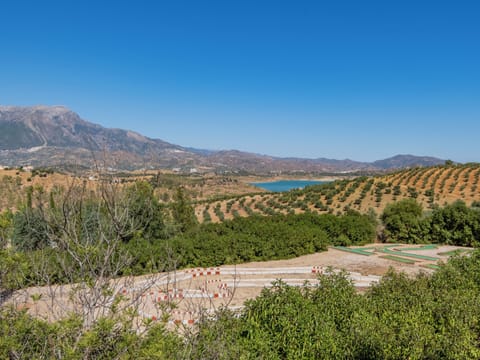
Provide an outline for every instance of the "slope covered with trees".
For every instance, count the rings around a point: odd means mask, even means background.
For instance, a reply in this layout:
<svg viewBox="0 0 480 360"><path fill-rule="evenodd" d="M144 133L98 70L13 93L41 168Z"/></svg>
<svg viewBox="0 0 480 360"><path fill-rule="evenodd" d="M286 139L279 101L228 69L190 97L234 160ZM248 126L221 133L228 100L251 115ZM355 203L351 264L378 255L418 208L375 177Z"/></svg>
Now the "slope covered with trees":
<svg viewBox="0 0 480 360"><path fill-rule="evenodd" d="M458 200L462 200L468 205L480 202L480 190L479 186L480 172L480 163L457 165L450 164L442 166L414 168L380 176L360 177L350 180L335 181L327 184L309 186L303 190L294 190L283 193L276 193L254 194L201 202L196 205L196 213L201 221L211 221L216 222L231 218L256 214L263 215L303 213L328 213L339 214L354 210L364 213L373 212L380 215L388 204L404 199L414 199L426 209L431 209L453 203Z"/></svg>

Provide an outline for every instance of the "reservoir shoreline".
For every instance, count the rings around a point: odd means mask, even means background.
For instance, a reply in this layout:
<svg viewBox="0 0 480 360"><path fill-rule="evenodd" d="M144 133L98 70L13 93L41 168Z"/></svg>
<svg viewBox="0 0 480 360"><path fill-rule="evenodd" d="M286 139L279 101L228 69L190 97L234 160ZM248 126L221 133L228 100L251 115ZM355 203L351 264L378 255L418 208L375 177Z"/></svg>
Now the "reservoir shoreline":
<svg viewBox="0 0 480 360"><path fill-rule="evenodd" d="M307 186L314 185L318 185L326 183L331 181L325 180L317 180L307 179L303 180L297 179L292 180L284 180L270 181L254 182L248 183L251 185L261 189L273 192L282 192L289 191L295 189L302 189Z"/></svg>

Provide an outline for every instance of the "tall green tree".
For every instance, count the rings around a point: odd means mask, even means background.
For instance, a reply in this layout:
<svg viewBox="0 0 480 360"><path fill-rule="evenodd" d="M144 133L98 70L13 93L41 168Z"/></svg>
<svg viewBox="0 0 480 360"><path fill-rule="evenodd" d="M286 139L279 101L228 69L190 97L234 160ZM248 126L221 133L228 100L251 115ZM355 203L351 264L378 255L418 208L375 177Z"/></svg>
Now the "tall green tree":
<svg viewBox="0 0 480 360"><path fill-rule="evenodd" d="M387 205L381 217L381 219L385 227L384 232L387 239L394 242L413 243L418 243L424 241L424 230L422 221L423 207L413 199L405 199L398 202Z"/></svg>
<svg viewBox="0 0 480 360"><path fill-rule="evenodd" d="M478 246L480 243L480 211L476 209L467 207L463 201L458 201L442 208L438 208L433 211L432 216L428 219L430 223L430 233L431 241L437 243L444 243L453 245L468 246Z"/></svg>
<svg viewBox="0 0 480 360"><path fill-rule="evenodd" d="M127 207L130 218L134 228L137 228L137 234L148 240L163 238L166 236L163 208L155 196L153 187L147 182L143 181L139 181L127 188L125 196L125 206Z"/></svg>
<svg viewBox="0 0 480 360"><path fill-rule="evenodd" d="M8 244L9 239L10 241L12 231L13 229L13 213L9 210L3 211L5 212L0 213L0 249L1 249L5 248Z"/></svg>
<svg viewBox="0 0 480 360"><path fill-rule="evenodd" d="M195 215L195 212L193 207L190 203L184 188L182 187L178 187L175 194L173 203L171 207L173 220L181 233L184 233L194 228L198 225L198 221Z"/></svg>

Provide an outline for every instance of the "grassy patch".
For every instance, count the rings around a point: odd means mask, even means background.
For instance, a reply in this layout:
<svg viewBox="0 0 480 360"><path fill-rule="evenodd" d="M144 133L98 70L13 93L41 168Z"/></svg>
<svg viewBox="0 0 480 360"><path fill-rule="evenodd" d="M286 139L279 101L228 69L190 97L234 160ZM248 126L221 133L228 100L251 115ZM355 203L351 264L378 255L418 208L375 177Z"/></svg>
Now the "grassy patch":
<svg viewBox="0 0 480 360"><path fill-rule="evenodd" d="M407 264L415 264L415 260L408 259L399 257L398 256L390 255L383 255L385 256L380 256L380 258L391 260Z"/></svg>
<svg viewBox="0 0 480 360"><path fill-rule="evenodd" d="M413 258L423 260L432 261L436 261L439 259L434 257L422 255L408 253L401 251L393 251L387 248L383 248L378 250L379 251L385 253L389 255L397 255L399 256Z"/></svg>
<svg viewBox="0 0 480 360"><path fill-rule="evenodd" d="M374 253L370 251L366 251L366 249L358 248L351 248L340 246L334 246L333 248L337 250L353 253L366 256L370 256Z"/></svg>
<svg viewBox="0 0 480 360"><path fill-rule="evenodd" d="M450 251L438 253L438 255L445 256L452 256L463 253L467 252L471 252L473 250L467 249L455 249Z"/></svg>
<svg viewBox="0 0 480 360"><path fill-rule="evenodd" d="M409 251L430 250L434 250L438 248L438 245L434 244L427 244L429 245L424 245L416 247L404 248L399 248L398 251Z"/></svg>

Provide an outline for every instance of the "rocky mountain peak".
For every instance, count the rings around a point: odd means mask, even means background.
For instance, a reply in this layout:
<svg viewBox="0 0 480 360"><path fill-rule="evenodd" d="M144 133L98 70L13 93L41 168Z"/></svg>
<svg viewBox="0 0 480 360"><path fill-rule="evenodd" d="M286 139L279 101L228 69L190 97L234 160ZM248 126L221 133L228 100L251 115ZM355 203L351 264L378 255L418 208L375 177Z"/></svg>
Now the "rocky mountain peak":
<svg viewBox="0 0 480 360"><path fill-rule="evenodd" d="M37 105L28 107L12 106L0 106L0 164L12 166L26 165L47 166L70 163L82 164L88 166L92 164L92 157L110 155L115 159L116 163L113 167L129 169L151 167L173 169L182 168L186 169L201 168L206 171L243 171L255 173L290 172L350 172L362 170L381 170L418 165L426 166L442 163L443 160L427 157L399 156L370 163L349 160L285 158L249 153L236 150L220 151L208 151L182 147L157 139L151 139L133 131L118 129L110 129L84 120L77 114L66 107L61 105L53 106Z"/></svg>

